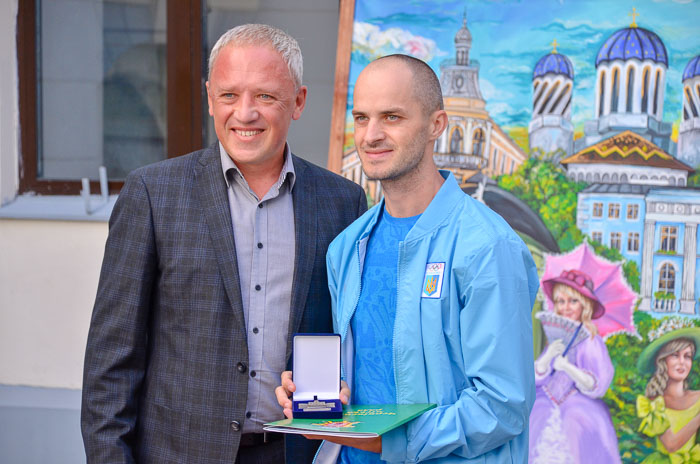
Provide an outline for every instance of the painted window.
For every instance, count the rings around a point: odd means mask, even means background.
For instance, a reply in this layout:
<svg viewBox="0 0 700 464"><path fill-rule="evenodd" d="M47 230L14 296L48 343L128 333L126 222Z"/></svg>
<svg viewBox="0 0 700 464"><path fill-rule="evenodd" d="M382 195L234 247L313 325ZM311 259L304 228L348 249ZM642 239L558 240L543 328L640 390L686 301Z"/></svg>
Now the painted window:
<svg viewBox="0 0 700 464"><path fill-rule="evenodd" d="M591 239L596 242L601 243L602 243L602 232L598 231L593 231L591 234Z"/></svg>
<svg viewBox="0 0 700 464"><path fill-rule="evenodd" d="M611 106L611 113L618 113L619 87L619 71L616 67L613 71L612 95Z"/></svg>
<svg viewBox="0 0 700 464"><path fill-rule="evenodd" d="M659 290L667 292L673 292L675 288L675 270L670 263L666 263L661 266L659 277Z"/></svg>
<svg viewBox="0 0 700 464"><path fill-rule="evenodd" d="M450 144L450 153L462 153L462 140L463 138L461 129L457 126L452 133Z"/></svg>
<svg viewBox="0 0 700 464"><path fill-rule="evenodd" d="M674 252L676 251L677 233L677 227L673 226L661 226L661 251Z"/></svg>
<svg viewBox="0 0 700 464"><path fill-rule="evenodd" d="M599 85L599 92L600 96L599 101L599 117L603 115L604 108L605 88L605 79L606 75L605 71L602 71L601 73Z"/></svg>
<svg viewBox="0 0 700 464"><path fill-rule="evenodd" d="M646 67L644 70L641 90L642 94L642 100L641 111L645 113L647 112L648 108L649 95L650 91L649 86L650 68Z"/></svg>
<svg viewBox="0 0 700 464"><path fill-rule="evenodd" d="M474 155L481 156L483 151L484 134L481 128L475 130L473 134L472 145L472 154Z"/></svg>
<svg viewBox="0 0 700 464"><path fill-rule="evenodd" d="M660 95L659 94L659 83L661 79L661 71L657 69L656 76L654 90L653 109L653 113L655 116L657 112Z"/></svg>
<svg viewBox="0 0 700 464"><path fill-rule="evenodd" d="M628 244L627 246L628 252L638 252L639 250L639 237L640 237L639 233L633 232L632 232L628 234Z"/></svg>
<svg viewBox="0 0 700 464"><path fill-rule="evenodd" d="M693 115L693 117L698 117L698 111L693 100L690 90L687 86L684 90L685 92L687 101L691 111Z"/></svg>
<svg viewBox="0 0 700 464"><path fill-rule="evenodd" d="M593 217L602 217L603 207L603 203L599 202L594 202L593 205Z"/></svg>
<svg viewBox="0 0 700 464"><path fill-rule="evenodd" d="M627 77L627 82L626 105L626 112L631 113L633 109L633 101L634 79L634 69L631 65L628 70Z"/></svg>
<svg viewBox="0 0 700 464"><path fill-rule="evenodd" d="M630 220L634 220L638 219L639 209L639 205L635 204L630 204L628 205L627 206L627 219Z"/></svg>
<svg viewBox="0 0 700 464"><path fill-rule="evenodd" d="M610 235L610 247L619 251L621 248L621 235L623 235L619 232L612 232Z"/></svg>
<svg viewBox="0 0 700 464"><path fill-rule="evenodd" d="M614 219L618 219L620 216L620 204L618 203L610 203L608 206L608 218Z"/></svg>

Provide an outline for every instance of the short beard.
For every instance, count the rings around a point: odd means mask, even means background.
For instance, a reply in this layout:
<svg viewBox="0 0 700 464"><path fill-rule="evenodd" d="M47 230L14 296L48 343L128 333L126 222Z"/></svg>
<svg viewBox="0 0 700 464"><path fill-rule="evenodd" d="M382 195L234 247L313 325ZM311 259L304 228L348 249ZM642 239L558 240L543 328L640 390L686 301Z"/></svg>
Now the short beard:
<svg viewBox="0 0 700 464"><path fill-rule="evenodd" d="M401 162L397 165L393 166L386 172L375 175L369 175L365 169L365 174L368 180L384 182L391 182L399 180L406 177L407 178L413 177L417 173L417 168L422 162L428 138L424 133L418 133L410 141L407 145L407 149Z"/></svg>

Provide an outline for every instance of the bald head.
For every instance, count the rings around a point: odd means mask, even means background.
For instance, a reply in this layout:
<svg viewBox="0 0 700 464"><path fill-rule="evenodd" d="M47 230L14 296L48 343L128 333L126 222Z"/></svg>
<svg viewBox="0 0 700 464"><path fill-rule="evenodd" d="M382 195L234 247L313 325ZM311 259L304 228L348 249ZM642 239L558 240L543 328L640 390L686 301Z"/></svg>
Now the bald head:
<svg viewBox="0 0 700 464"><path fill-rule="evenodd" d="M412 84L414 97L420 102L427 116L435 111L444 109L442 93L439 80L432 68L423 61L408 55L400 54L393 54L378 59L369 64L365 69L371 69L375 67L380 67L388 65L402 64L410 71L412 79Z"/></svg>

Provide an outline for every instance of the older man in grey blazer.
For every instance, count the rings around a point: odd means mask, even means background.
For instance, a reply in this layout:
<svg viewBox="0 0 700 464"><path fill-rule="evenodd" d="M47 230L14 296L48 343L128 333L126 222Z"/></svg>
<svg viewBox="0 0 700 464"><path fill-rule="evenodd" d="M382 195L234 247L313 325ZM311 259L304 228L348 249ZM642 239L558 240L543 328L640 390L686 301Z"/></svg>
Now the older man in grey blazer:
<svg viewBox="0 0 700 464"><path fill-rule="evenodd" d="M331 332L330 303L326 277L325 255L329 242L367 208L361 187L292 155L286 140L290 122L301 117L308 89L301 85L302 60L297 41L278 29L262 25L244 25L225 32L211 51L207 86L209 110L214 119L218 142L209 148L133 171L127 178L112 215L99 286L87 344L83 387L82 428L88 463L264 463L285 461L284 437L262 433L262 423L282 418L273 390L290 357L291 335L296 332ZM286 462L308 462L313 452L304 441L287 440Z"/></svg>

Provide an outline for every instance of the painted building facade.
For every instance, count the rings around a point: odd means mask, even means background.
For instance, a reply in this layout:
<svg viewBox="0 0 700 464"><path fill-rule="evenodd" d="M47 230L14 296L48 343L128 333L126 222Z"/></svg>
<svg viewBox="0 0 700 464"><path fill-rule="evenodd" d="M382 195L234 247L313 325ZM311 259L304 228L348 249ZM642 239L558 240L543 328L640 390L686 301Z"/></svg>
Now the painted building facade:
<svg viewBox="0 0 700 464"><path fill-rule="evenodd" d="M511 173L527 159L526 154L500 127L490 116L486 108L486 102L482 96L479 84L479 62L469 59L472 40L465 15L462 26L455 35L455 59L443 61L440 66L440 82L443 95L445 110L448 116L448 127L436 142L434 156L437 167L451 170L461 184L480 171L488 177Z"/></svg>
<svg viewBox="0 0 700 464"><path fill-rule="evenodd" d="M700 315L700 267L698 226L700 222L700 190L677 187L663 187L627 184L592 184L579 194L577 209L577 226L592 239L617 250L628 260L635 262L640 270L640 310L649 311L657 317L675 313L696 316Z"/></svg>
<svg viewBox="0 0 700 464"><path fill-rule="evenodd" d="M633 131L670 153L675 153L675 143L671 140L672 124L662 120L668 63L668 56L665 46L659 36L655 32L639 27L634 20L629 27L621 29L612 34L603 44L596 57L595 119L586 122L584 126L584 137L578 140L575 149L580 149L627 130Z"/></svg>
<svg viewBox="0 0 700 464"><path fill-rule="evenodd" d="M568 177L577 181L591 183L623 183L650 185L686 186L688 175L693 172L692 168L674 157L642 136L632 131L625 131L586 148L573 155L561 160L561 164L566 167Z"/></svg>

